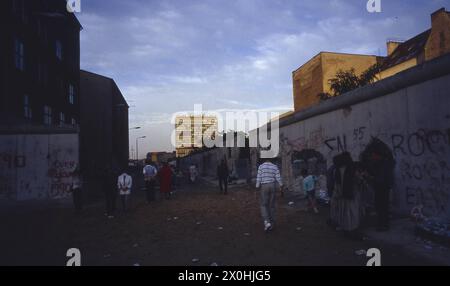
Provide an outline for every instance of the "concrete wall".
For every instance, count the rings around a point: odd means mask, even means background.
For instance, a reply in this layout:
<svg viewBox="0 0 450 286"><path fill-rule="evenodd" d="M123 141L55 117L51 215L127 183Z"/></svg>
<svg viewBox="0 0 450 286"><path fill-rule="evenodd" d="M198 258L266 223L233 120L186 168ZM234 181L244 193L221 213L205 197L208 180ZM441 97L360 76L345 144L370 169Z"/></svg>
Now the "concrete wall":
<svg viewBox="0 0 450 286"><path fill-rule="evenodd" d="M187 171L187 168L192 164L197 164L201 176L215 177L217 174L217 167L220 163L222 159L225 159L228 165L230 176L235 175L239 179L248 179L251 174L250 167L251 163L249 158L242 158L241 152L243 152L244 148L232 147L234 148L216 148L208 150L204 152L192 154L188 156L179 159L179 165L182 170Z"/></svg>
<svg viewBox="0 0 450 286"><path fill-rule="evenodd" d="M79 144L78 134L52 134L8 135L0 135L0 199L11 200L54 199L68 198L70 195L67 191L70 185L70 174L76 164L78 164L79 152Z"/></svg>
<svg viewBox="0 0 450 286"><path fill-rule="evenodd" d="M424 205L426 215L450 217L450 99L449 95L450 85L450 57L446 56L404 72L385 80L334 99L327 103L296 114L281 122L280 138L283 178L291 189L295 189L295 181L298 176L299 164L306 164L298 159L304 156L309 160L315 157L316 171L322 173L331 163L332 157L344 151L349 151L356 161L373 137L382 140L392 151L396 161L395 176L396 182L392 197L392 201L395 211L407 215L414 206ZM324 165L320 164L323 156ZM252 152L254 158L257 152Z"/></svg>

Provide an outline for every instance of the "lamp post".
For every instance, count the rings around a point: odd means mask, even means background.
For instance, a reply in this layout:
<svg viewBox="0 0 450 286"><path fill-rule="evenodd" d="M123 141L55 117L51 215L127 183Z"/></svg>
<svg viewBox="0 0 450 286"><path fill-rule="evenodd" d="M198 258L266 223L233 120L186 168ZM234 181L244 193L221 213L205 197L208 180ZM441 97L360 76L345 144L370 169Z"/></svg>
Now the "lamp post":
<svg viewBox="0 0 450 286"><path fill-rule="evenodd" d="M139 156L138 141L140 139L145 139L146 137L147 136L144 136L136 138L136 160L139 161Z"/></svg>

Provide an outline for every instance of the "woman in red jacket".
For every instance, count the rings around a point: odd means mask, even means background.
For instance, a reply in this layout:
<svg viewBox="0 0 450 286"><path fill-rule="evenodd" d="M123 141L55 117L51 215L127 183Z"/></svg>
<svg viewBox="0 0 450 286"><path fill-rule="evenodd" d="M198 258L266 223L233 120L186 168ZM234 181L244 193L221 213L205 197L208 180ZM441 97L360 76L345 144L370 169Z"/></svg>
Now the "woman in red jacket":
<svg viewBox="0 0 450 286"><path fill-rule="evenodd" d="M166 199L170 199L171 191L172 175L172 171L170 167L167 162L165 162L159 173L160 183L160 188L161 194L165 196Z"/></svg>

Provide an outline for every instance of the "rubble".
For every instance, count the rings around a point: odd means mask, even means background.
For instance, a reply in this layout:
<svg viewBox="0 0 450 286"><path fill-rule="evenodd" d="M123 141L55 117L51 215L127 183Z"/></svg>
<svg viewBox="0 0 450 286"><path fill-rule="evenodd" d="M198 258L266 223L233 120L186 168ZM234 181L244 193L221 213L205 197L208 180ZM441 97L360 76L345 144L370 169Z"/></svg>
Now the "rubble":
<svg viewBox="0 0 450 286"><path fill-rule="evenodd" d="M362 256L367 254L367 251L362 249L360 250L355 251L355 254L359 256Z"/></svg>
<svg viewBox="0 0 450 286"><path fill-rule="evenodd" d="M441 219L433 218L429 218L422 221L416 224L416 234L426 239L449 246L450 246L450 223Z"/></svg>

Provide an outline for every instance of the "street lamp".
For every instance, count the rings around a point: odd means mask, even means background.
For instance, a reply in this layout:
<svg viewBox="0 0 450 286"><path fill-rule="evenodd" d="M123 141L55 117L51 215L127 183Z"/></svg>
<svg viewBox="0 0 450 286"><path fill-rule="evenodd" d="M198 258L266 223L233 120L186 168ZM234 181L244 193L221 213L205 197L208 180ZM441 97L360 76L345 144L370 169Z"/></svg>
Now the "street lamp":
<svg viewBox="0 0 450 286"><path fill-rule="evenodd" d="M145 136L140 137L136 138L136 160L139 161L138 142L139 139L143 139L147 137Z"/></svg>

